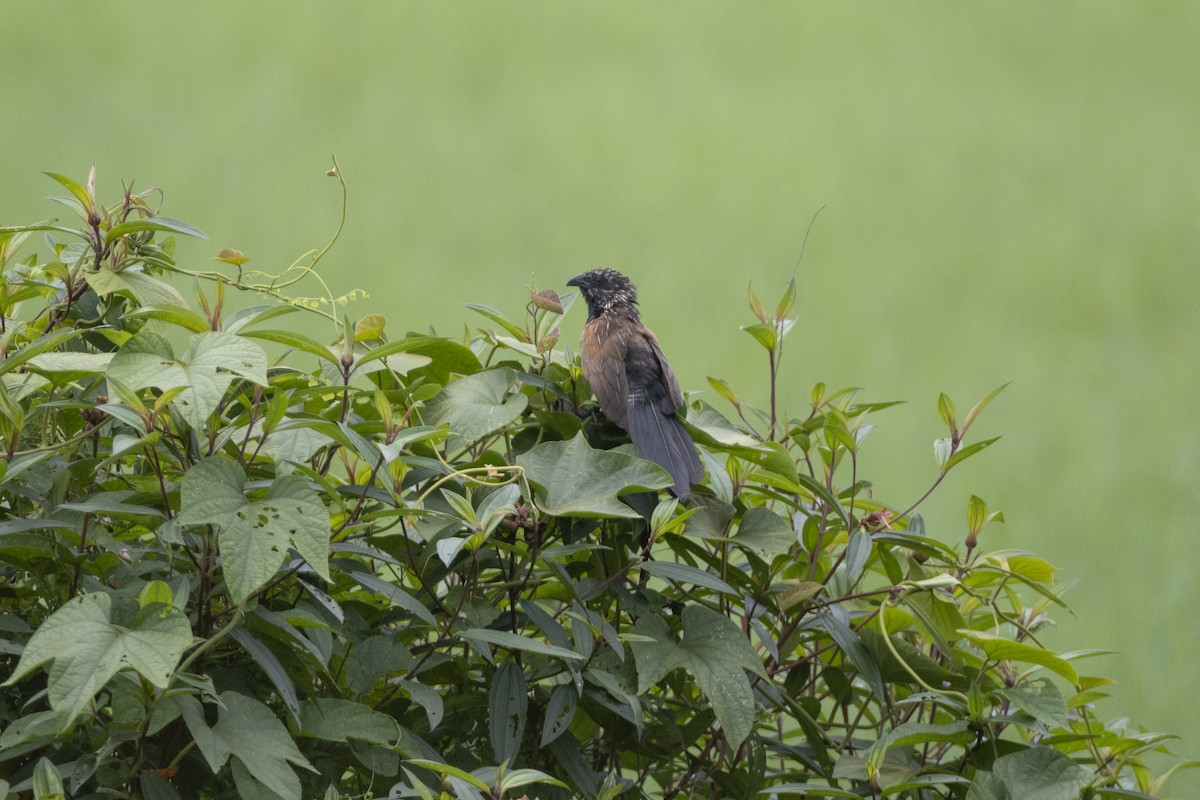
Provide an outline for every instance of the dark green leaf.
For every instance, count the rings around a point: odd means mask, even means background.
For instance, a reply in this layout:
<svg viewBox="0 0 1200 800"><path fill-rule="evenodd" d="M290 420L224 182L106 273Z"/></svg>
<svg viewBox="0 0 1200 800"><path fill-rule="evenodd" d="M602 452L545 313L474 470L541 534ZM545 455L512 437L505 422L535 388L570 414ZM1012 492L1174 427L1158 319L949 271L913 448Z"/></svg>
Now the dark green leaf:
<svg viewBox="0 0 1200 800"><path fill-rule="evenodd" d="M817 611L820 626L826 630L856 668L863 679L871 689L877 700L887 703L888 695L877 663L853 629L848 625L840 608L835 608L829 611Z"/></svg>
<svg viewBox="0 0 1200 800"><path fill-rule="evenodd" d="M564 684L560 684L552 691L544 713L544 723L539 746L544 747L559 737L567 730L574 718L577 707L577 694L574 687Z"/></svg>
<svg viewBox="0 0 1200 800"><path fill-rule="evenodd" d="M1081 791L1091 782L1091 773L1058 750L1045 746L1035 746L997 759L994 765L994 773L1003 783L1014 799L1027 800L1078 800Z"/></svg>
<svg viewBox="0 0 1200 800"><path fill-rule="evenodd" d="M408 592L398 586L361 569L353 568L343 564L343 568L351 578L366 590L386 599L394 605L410 613L418 619L432 627L436 625L435 619L428 609Z"/></svg>
<svg viewBox="0 0 1200 800"><path fill-rule="evenodd" d="M396 720L361 703L329 697L319 697L303 701L301 706L300 729L302 735L333 742L364 741L391 747L396 745L401 735L401 729Z"/></svg>
<svg viewBox="0 0 1200 800"><path fill-rule="evenodd" d="M554 657L570 661L583 661L585 657L580 654L566 649L550 645L509 632L475 628L458 631L461 637L477 645L482 644L492 644L506 649L530 652Z"/></svg>
<svg viewBox="0 0 1200 800"><path fill-rule="evenodd" d="M295 687L284 666L270 649L244 628L233 629L232 636L262 669L279 693L280 698L296 723L300 723L300 703Z"/></svg>
<svg viewBox="0 0 1200 800"><path fill-rule="evenodd" d="M656 561L646 561L639 565L638 569L647 574L682 585L692 584L737 597L738 592L725 581L710 573L689 565L670 562Z"/></svg>
<svg viewBox="0 0 1200 800"><path fill-rule="evenodd" d="M867 754L868 772L873 775L877 774L889 749L928 743L946 743L967 744L974 740L976 734L968 728L967 720L957 720L949 723L941 724L918 722L909 722L898 725L889 731L870 748Z"/></svg>
<svg viewBox="0 0 1200 800"><path fill-rule="evenodd" d="M638 693L643 694L675 669L684 668L694 676L701 690L712 706L731 746L739 746L751 732L754 715L754 702L746 671L766 678L762 663L739 627L726 616L701 606L686 606L682 613L684 634L681 642L675 642L666 625L660 618L650 615L639 617L634 630L653 641L636 641L631 644L638 668Z"/></svg>
<svg viewBox="0 0 1200 800"><path fill-rule="evenodd" d="M523 670L515 660L508 660L501 664L493 677L489 691L489 731L492 748L496 763L510 766L516 761L527 720L528 696Z"/></svg>

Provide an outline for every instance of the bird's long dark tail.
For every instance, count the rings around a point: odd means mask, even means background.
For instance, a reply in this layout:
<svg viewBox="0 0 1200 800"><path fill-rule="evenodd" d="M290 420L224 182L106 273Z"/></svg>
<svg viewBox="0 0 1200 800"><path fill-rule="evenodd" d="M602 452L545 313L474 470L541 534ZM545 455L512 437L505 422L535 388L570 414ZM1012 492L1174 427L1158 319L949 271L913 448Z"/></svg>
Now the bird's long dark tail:
<svg viewBox="0 0 1200 800"><path fill-rule="evenodd" d="M692 483L699 482L703 476L703 467L691 438L681 421L674 414L665 414L653 404L630 406L627 421L629 434L640 456L663 467L673 478L673 493L684 502L690 497Z"/></svg>

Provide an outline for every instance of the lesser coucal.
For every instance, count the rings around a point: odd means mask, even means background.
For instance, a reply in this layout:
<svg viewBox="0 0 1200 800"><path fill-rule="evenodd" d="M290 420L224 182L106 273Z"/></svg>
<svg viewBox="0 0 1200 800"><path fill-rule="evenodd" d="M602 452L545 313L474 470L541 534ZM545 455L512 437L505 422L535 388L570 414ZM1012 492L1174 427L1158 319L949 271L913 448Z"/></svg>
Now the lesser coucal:
<svg viewBox="0 0 1200 800"><path fill-rule="evenodd" d="M572 278L566 285L579 288L590 312L581 340L582 369L604 414L616 424L627 431L639 455L662 466L673 477L673 493L684 502L690 497L691 485L703 477L703 468L691 438L677 415L684 402L677 380L654 334L642 324L637 306L636 287L626 276L612 269L594 269Z"/></svg>

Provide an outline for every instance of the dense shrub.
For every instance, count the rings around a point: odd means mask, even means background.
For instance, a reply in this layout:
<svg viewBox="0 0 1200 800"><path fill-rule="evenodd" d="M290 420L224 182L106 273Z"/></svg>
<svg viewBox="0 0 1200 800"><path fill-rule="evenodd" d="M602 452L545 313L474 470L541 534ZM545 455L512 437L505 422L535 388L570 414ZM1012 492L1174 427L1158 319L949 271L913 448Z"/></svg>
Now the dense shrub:
<svg viewBox="0 0 1200 800"><path fill-rule="evenodd" d="M0 303L0 445L0 662L0 796L169 798L430 797L875 797L1040 800L1156 796L1161 788L1141 760L1166 737L1095 718L1092 705L1110 682L1080 669L1091 652L1053 653L1037 637L1061 602L1051 565L1033 554L980 549L998 515L977 497L944 501L964 506L964 525L950 545L925 533L919 513L947 473L994 442L971 438L973 423L998 389L961 416L945 395L937 403L948 434L935 444L936 476L924 497L892 503L875 497L857 462L874 419L889 406L818 385L807 399L779 396L778 370L796 291L794 280L773 312L751 294L750 346L763 349L770 408L752 409L725 380L709 379L731 414L695 400L686 414L709 474L686 508L661 490L671 482L594 410L577 361L557 339L574 297L532 290L523 320L475 305L492 325L467 342L395 332L379 314L340 320L338 302L289 302L284 290L316 265L322 249L276 276L253 272L236 250L219 253L220 269L189 271L174 263L174 235L204 235L151 209L152 194L126 193L114 207L98 204L93 186L55 175L82 227L47 224L0 229L4 280ZM225 311L225 288L257 293L265 304ZM194 275L198 300L190 305L164 273ZM45 249L19 258L39 234Z"/></svg>

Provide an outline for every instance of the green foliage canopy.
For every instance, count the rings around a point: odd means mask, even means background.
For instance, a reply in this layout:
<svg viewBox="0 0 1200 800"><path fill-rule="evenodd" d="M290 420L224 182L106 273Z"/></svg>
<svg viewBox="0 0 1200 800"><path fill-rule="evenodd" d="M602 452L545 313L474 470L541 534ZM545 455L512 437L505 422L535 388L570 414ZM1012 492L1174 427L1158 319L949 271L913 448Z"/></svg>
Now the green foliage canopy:
<svg viewBox="0 0 1200 800"><path fill-rule="evenodd" d="M772 312L751 293L749 333L765 353L772 407L753 409L719 376L709 382L733 413L693 400L686 411L708 473L690 506L660 494L670 477L635 454L592 408L577 360L556 343L574 297L532 290L525 320L475 306L493 324L462 342L417 334L391 339L383 316L326 320L328 339L271 325L299 308L280 293L286 281L246 270L236 250L219 254L231 272L192 272L175 264L175 235L204 235L158 213L130 190L112 207L97 202L93 182L53 175L82 221L79 229L49 223L0 229L4 279L0 300L0 576L0 656L6 667L0 702L0 798L30 791L34 797L220 798L370 797L870 797L1012 800L1158 796L1169 774L1154 777L1142 759L1166 739L1092 713L1108 681L1079 669L1091 651L1051 652L1037 638L1062 600L1051 565L1030 553L981 551L980 539L1002 516L970 496L959 547L926 534L918 512L947 474L997 440L967 438L997 388L962 417L945 394L936 405L949 435L937 441L930 491L906 505L877 500L857 464L875 417L889 406L818 385L795 417L776 389L797 288L793 280ZM188 273L213 286L191 309L163 274ZM269 302L226 315L225 286L266 295ZM37 232L46 253L17 257Z"/></svg>

